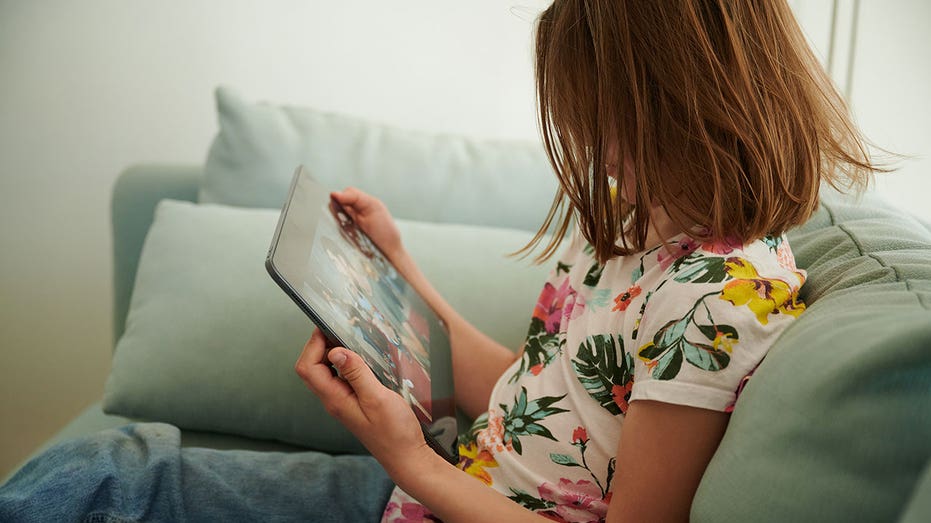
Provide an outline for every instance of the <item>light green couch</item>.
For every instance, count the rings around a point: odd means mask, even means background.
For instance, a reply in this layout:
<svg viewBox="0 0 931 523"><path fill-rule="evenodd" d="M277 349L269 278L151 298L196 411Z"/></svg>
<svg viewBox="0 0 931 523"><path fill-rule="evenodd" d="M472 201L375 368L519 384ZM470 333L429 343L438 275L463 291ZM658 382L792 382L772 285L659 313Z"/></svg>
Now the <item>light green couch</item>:
<svg viewBox="0 0 931 523"><path fill-rule="evenodd" d="M809 273L801 294L809 309L780 337L741 394L725 436L702 481L693 504L692 520L705 522L755 521L931 521L931 227L869 195L859 202L824 189L820 208L807 224L788 233L799 266ZM158 202L164 199L272 207L280 204L281 188L255 177L255 173L280 173L275 183L282 187L296 163L314 162L314 173L331 174L330 185L355 184L382 197L396 217L431 222L450 222L529 230L541 219L555 183L540 152L525 144L487 143L387 129L354 120L297 109L247 104L221 89L218 93L221 129L205 166L135 165L121 174L113 190L112 213L114 268L114 339L119 341L127 325L141 254ZM183 446L299 451L298 438L261 439L190 429L197 424L180 424ZM97 402L44 445L134 421L124 417L105 415ZM461 278L463 264L441 259L430 276L437 282ZM502 327L486 316L483 327L519 339L525 331ZM511 311L510 318L531 315L532 301L525 311ZM469 282L459 285L460 294L467 294ZM240 175L240 189L229 181ZM452 303L464 296L446 296Z"/></svg>
<svg viewBox="0 0 931 523"><path fill-rule="evenodd" d="M808 270L809 278L803 290L809 308L795 327L786 332L745 389L720 448L711 464L695 500L692 518L698 521L840 521L855 513L858 521L931 521L931 465L931 233L926 226L869 197L859 203L827 194L820 210L808 224L789 234L800 267ZM122 333L140 252L156 203L163 198L195 201L202 173L198 166L135 166L122 174L114 188L112 206L114 253L114 323L116 340ZM299 447L263 440L184 430L183 445L289 451ZM46 444L130 422L127 418L105 415L95 403Z"/></svg>

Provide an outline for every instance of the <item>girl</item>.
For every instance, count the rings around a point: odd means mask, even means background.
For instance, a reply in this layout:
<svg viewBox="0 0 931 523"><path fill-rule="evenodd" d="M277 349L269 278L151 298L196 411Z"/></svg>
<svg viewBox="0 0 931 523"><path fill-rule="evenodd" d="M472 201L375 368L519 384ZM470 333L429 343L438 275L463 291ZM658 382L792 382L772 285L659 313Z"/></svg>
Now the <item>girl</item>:
<svg viewBox="0 0 931 523"><path fill-rule="evenodd" d="M476 421L461 443L459 468L449 465L427 447L413 413L400 396L382 386L357 355L341 347L328 348L316 332L295 365L299 375L332 413L357 435L378 462L369 457L179 449L178 429L164 424L135 424L57 446L24 467L0 492L0 520L70 520L83 513L93 521L199 520L420 521L684 521L703 472L721 440L740 389L780 334L805 309L797 294L806 274L797 268L783 232L805 221L817 206L820 183L862 190L876 171L839 95L813 55L784 0L555 0L539 17L536 28L536 82L542 138L560 187L547 218L524 252L546 241L545 231L555 229L537 263L551 258L568 232L568 240L540 294L523 349L517 356L472 327L437 294L406 252L388 211L377 199L351 188L333 195L447 323L452 341L456 401ZM333 376L326 361L338 367L346 381Z"/></svg>
<svg viewBox="0 0 931 523"><path fill-rule="evenodd" d="M358 356L338 346L327 350L322 335L313 334L296 365L298 374L333 414L360 438L397 485L383 516L387 522L439 518L445 521L687 521L692 498L725 430L739 390L779 335L806 308L797 295L806 273L796 267L784 231L805 221L818 205L819 183L862 190L876 171L838 93L811 52L785 1L701 0L557 0L540 15L536 29L536 82L542 138L560 187L544 225L523 252L540 243L555 222L555 231L537 263L552 257L568 230L569 242L544 285L520 356L481 334L443 300L409 257L383 203L353 188L332 194L446 321L451 333L457 403L477 420L461 444L460 468L449 465L427 447L411 410L398 395L381 386ZM332 376L327 360L339 368L346 381Z"/></svg>

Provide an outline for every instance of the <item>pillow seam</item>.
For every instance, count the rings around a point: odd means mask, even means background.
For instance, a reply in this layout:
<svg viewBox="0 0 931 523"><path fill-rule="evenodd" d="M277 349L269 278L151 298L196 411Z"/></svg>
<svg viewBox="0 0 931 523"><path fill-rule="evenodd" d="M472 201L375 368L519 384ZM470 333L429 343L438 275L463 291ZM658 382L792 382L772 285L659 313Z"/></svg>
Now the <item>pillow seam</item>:
<svg viewBox="0 0 931 523"><path fill-rule="evenodd" d="M891 270L895 276L896 282L905 284L905 290L915 296L916 301L923 309L927 310L931 309L912 288L908 279L902 277L898 269L894 266L886 264L882 259L873 253L867 253L860 242L856 238L843 224L835 224L839 229L845 233L857 249L860 256L867 257L875 260L880 266Z"/></svg>

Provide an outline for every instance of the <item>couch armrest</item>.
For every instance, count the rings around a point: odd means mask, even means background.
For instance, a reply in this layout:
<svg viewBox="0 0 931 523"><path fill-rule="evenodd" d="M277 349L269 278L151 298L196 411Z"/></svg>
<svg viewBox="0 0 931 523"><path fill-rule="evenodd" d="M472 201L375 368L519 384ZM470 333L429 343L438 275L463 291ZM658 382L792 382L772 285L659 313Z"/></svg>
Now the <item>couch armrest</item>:
<svg viewBox="0 0 931 523"><path fill-rule="evenodd" d="M202 176L202 167L194 165L168 165L154 164L130 166L119 175L112 192L111 209L111 229L113 244L113 341L114 347L123 333L140 255L146 234L153 220L155 206L161 200L166 198L191 201L196 201Z"/></svg>

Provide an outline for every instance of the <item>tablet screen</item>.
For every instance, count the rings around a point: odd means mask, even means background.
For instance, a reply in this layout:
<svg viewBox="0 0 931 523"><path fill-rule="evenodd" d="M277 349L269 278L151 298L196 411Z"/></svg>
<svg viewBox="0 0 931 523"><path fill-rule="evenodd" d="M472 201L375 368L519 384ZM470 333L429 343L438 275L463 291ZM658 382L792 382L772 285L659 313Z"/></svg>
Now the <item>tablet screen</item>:
<svg viewBox="0 0 931 523"><path fill-rule="evenodd" d="M294 181L269 253L269 270L279 283L333 342L351 349L362 357L384 385L399 393L409 404L423 426L445 449L454 454L456 434L449 337L443 322L337 203L329 198L329 193L300 169Z"/></svg>

